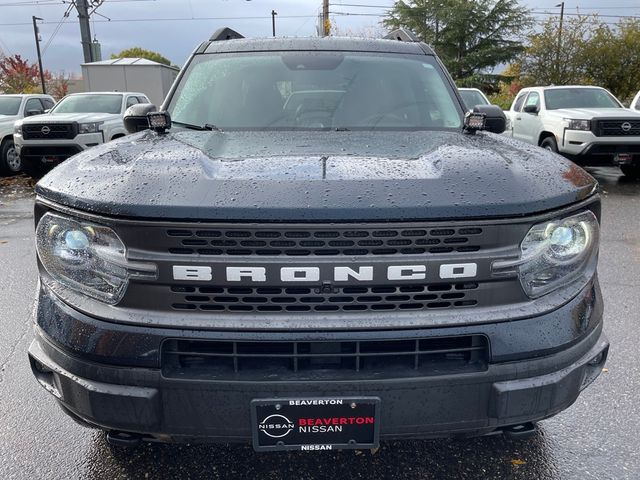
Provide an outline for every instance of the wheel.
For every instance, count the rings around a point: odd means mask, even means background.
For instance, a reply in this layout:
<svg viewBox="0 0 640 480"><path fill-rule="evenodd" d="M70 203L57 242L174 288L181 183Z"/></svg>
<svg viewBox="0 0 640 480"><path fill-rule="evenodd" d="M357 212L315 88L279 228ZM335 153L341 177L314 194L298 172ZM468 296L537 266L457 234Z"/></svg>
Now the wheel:
<svg viewBox="0 0 640 480"><path fill-rule="evenodd" d="M640 164L634 164L632 165L624 165L620 166L621 169L625 176L634 179L639 179L640 177Z"/></svg>
<svg viewBox="0 0 640 480"><path fill-rule="evenodd" d="M544 138L540 145L543 148L549 151L556 153L558 153L558 148L557 143L554 137L553 136L549 136L545 138Z"/></svg>
<svg viewBox="0 0 640 480"><path fill-rule="evenodd" d="M0 175L5 176L16 175L22 171L22 162L16 150L12 139L6 139L2 144L0 148Z"/></svg>
<svg viewBox="0 0 640 480"><path fill-rule="evenodd" d="M22 158L22 171L29 176L34 179L38 179L45 175L52 167L44 163L38 158L29 157L27 158Z"/></svg>

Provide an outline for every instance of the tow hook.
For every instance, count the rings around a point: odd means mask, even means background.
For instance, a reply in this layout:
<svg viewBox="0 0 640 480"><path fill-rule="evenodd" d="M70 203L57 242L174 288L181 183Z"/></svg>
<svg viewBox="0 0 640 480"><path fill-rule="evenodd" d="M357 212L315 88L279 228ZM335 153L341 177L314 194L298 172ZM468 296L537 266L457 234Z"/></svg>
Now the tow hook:
<svg viewBox="0 0 640 480"><path fill-rule="evenodd" d="M536 432L536 427L535 423L531 422L527 422L527 423L505 427L502 429L504 434L509 437L515 439L521 440L530 438L534 436Z"/></svg>
<svg viewBox="0 0 640 480"><path fill-rule="evenodd" d="M118 431L108 431L106 434L106 439L109 444L113 446L120 447L126 447L130 448L137 447L142 441L142 436L138 434Z"/></svg>

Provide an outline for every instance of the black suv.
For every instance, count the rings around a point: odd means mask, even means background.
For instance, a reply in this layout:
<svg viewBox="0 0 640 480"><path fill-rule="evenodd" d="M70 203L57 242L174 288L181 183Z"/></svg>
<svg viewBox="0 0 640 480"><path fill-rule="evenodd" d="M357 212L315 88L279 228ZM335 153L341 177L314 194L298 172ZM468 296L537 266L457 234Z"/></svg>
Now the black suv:
<svg viewBox="0 0 640 480"><path fill-rule="evenodd" d="M492 106L467 114L453 81L428 45L413 41L324 38L248 40L227 30L198 47L158 113L150 106L133 106L126 117L130 130L145 130L79 154L55 169L37 184L36 219L40 282L34 341L28 353L35 377L71 417L84 424L104 429L111 444L134 445L142 441L252 441L256 450L371 448L384 439L531 433L535 422L565 410L600 373L609 350L602 323L603 304L597 277L600 205L595 181L580 168L550 152L491 133L504 131L504 116Z"/></svg>

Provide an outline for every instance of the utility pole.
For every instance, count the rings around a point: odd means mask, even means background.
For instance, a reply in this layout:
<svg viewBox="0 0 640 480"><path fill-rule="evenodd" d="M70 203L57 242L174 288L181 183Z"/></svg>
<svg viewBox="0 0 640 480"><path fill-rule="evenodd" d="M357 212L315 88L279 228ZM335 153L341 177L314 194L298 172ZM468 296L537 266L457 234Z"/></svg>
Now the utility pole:
<svg viewBox="0 0 640 480"><path fill-rule="evenodd" d="M558 81L560 74L560 59L562 44L562 34L563 22L564 10L565 2L564 1L555 6L561 8L558 35L558 43L556 59L556 67L558 75Z"/></svg>
<svg viewBox="0 0 640 480"><path fill-rule="evenodd" d="M34 16L32 16L33 25L36 44L38 61L39 65L39 70L41 82L42 89L42 93L46 95L46 90L44 74L41 54L39 32L37 24L37 20L42 20L44 19Z"/></svg>
<svg viewBox="0 0 640 480"><path fill-rule="evenodd" d="M273 9L271 13L272 19L272 34L274 38L276 35L276 30L275 17L277 14L278 13L274 10Z"/></svg>
<svg viewBox="0 0 640 480"><path fill-rule="evenodd" d="M322 17L322 36L329 36L330 32L329 9L329 0L323 0Z"/></svg>
<svg viewBox="0 0 640 480"><path fill-rule="evenodd" d="M88 0L76 0L76 8L78 12L78 16L80 25L81 39L83 50L85 63L90 63L94 61L93 57L91 33L89 20L90 20L88 9Z"/></svg>

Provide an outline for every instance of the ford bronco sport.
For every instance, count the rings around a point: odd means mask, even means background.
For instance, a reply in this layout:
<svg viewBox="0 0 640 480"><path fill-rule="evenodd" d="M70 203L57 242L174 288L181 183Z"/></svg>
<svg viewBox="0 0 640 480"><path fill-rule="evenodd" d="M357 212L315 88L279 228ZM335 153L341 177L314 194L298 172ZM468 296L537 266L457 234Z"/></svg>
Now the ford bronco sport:
<svg viewBox="0 0 640 480"><path fill-rule="evenodd" d="M127 129L140 132L81 153L61 165L38 182L35 212L40 278L35 333L28 355L35 377L75 421L105 430L110 444L130 446L143 442L252 442L257 451L373 448L383 439L532 433L535 423L568 408L601 371L609 349L602 322L603 306L597 275L600 205L595 181L582 169L555 154L502 136L506 120L497 106L478 107L468 113L448 73L428 45L412 41L325 38L252 40L227 30L198 46L158 113L153 106L136 105L126 113Z"/></svg>

